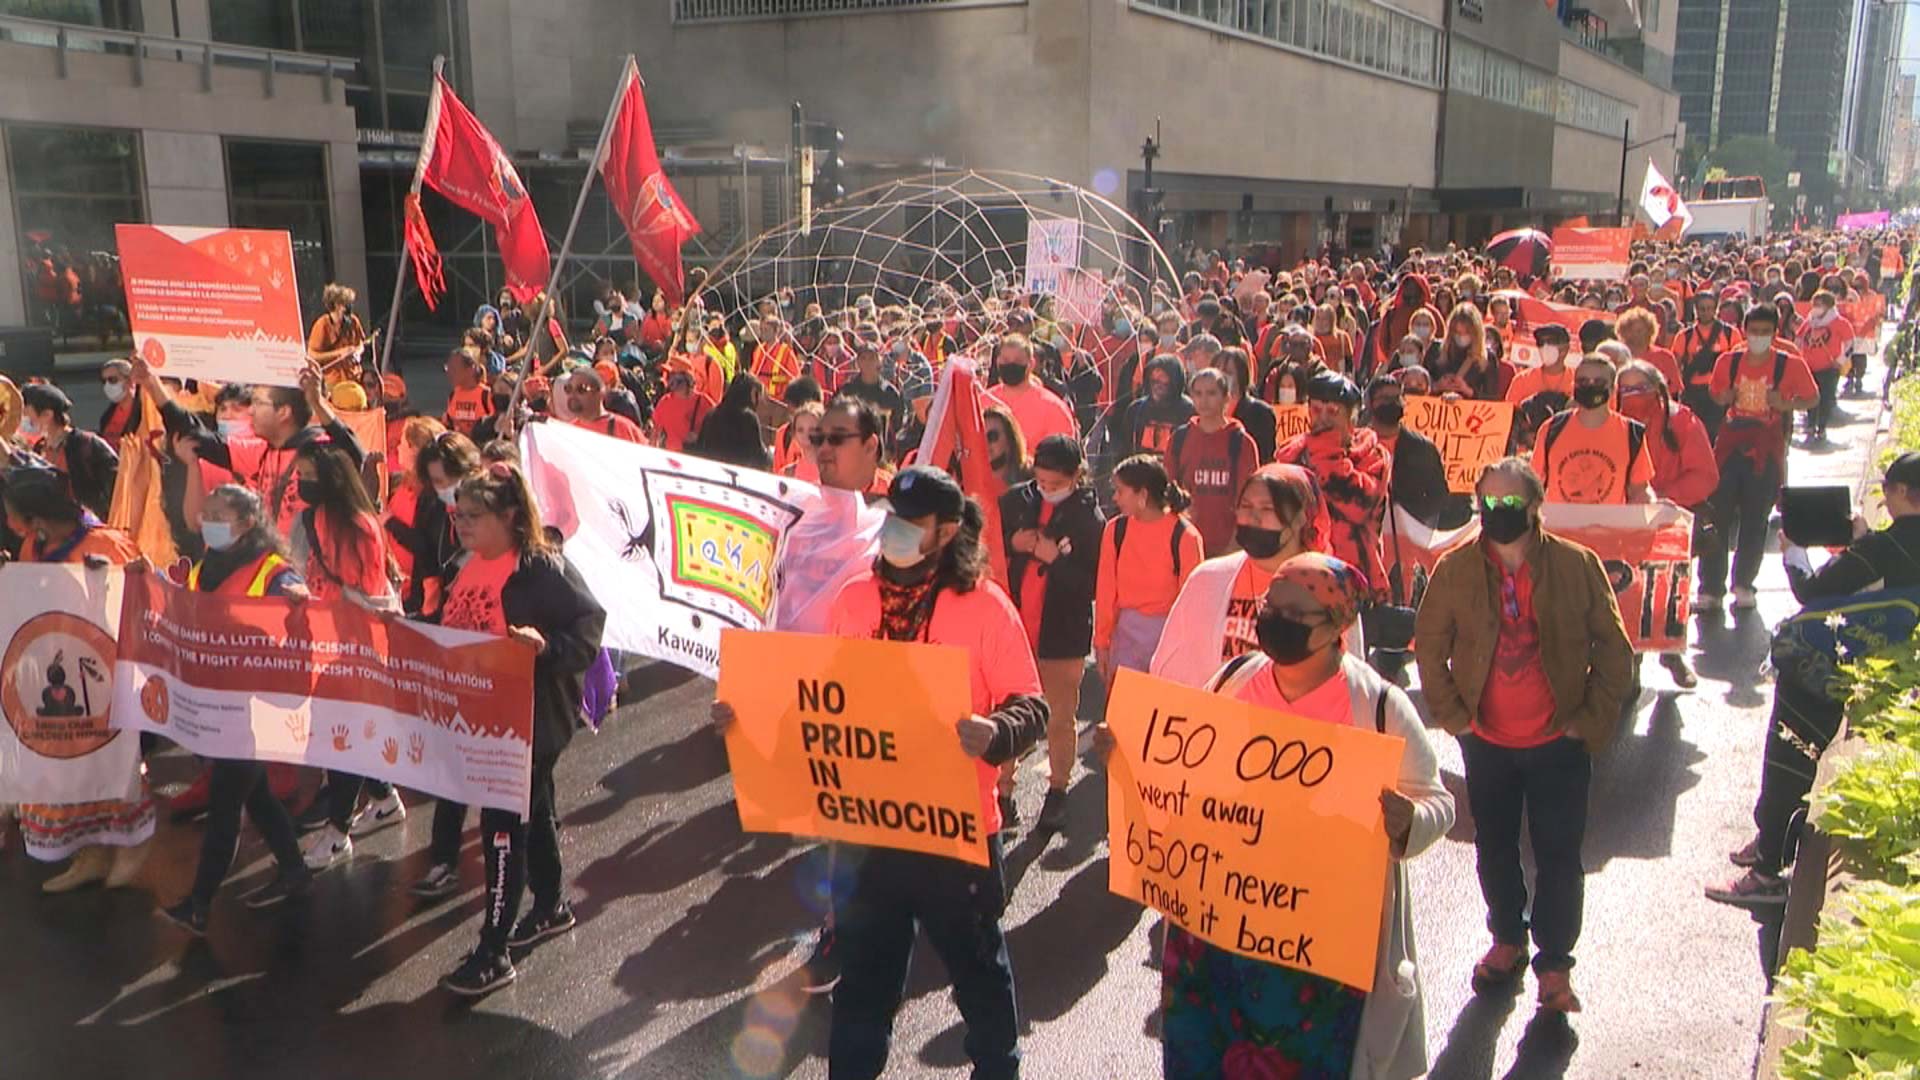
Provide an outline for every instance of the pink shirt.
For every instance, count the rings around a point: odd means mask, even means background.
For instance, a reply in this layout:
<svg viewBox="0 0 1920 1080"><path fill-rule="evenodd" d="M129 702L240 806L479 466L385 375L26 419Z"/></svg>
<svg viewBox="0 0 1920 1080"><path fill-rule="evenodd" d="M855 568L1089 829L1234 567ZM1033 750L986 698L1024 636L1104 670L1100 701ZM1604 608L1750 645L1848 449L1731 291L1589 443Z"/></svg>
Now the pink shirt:
<svg viewBox="0 0 1920 1080"><path fill-rule="evenodd" d="M1338 669L1323 683L1295 702L1288 702L1273 679L1271 667L1266 667L1257 676L1247 680L1235 693L1236 699L1261 707L1331 724L1349 725L1351 721L1351 696L1346 680Z"/></svg>
<svg viewBox="0 0 1920 1080"><path fill-rule="evenodd" d="M1030 451L1046 436L1057 434L1078 438L1077 424L1071 410L1062 399L1030 377L1027 382L1019 386L998 385L987 391L984 396L989 403L1001 404L1011 412Z"/></svg>

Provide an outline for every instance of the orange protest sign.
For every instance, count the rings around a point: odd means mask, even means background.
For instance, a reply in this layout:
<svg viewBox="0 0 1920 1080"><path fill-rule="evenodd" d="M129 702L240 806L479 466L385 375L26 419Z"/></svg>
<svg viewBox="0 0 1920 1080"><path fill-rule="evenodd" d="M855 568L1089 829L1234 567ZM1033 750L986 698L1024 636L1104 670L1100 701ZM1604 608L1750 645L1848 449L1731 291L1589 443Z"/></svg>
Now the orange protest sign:
<svg viewBox="0 0 1920 1080"><path fill-rule="evenodd" d="M1109 758L1109 890L1137 900L1218 947L1258 959L1319 974L1362 989L1372 989L1389 858L1379 792L1395 783L1404 746L1400 739L1275 712L1124 669L1115 684L1106 716L1117 744Z"/></svg>
<svg viewBox="0 0 1920 1080"><path fill-rule="evenodd" d="M926 853L988 865L982 810L981 764L961 751L955 725L970 701L969 661L964 650L948 646L729 629L721 633L717 700L728 702L737 716L725 739L742 830L818 837Z"/></svg>
<svg viewBox="0 0 1920 1080"><path fill-rule="evenodd" d="M1553 255L1553 276L1557 278L1591 278L1613 280L1625 278L1631 259L1630 249L1634 238L1631 228L1583 228L1563 226L1552 230Z"/></svg>
<svg viewBox="0 0 1920 1080"><path fill-rule="evenodd" d="M1307 434L1311 428L1306 404L1283 404L1272 407L1276 418L1275 445L1281 445L1294 436Z"/></svg>
<svg viewBox="0 0 1920 1080"><path fill-rule="evenodd" d="M1482 468L1505 455L1511 432L1514 406L1510 403L1473 400L1446 401L1437 396L1405 397L1405 425L1432 441L1438 450L1445 466L1449 490L1455 493L1473 493Z"/></svg>

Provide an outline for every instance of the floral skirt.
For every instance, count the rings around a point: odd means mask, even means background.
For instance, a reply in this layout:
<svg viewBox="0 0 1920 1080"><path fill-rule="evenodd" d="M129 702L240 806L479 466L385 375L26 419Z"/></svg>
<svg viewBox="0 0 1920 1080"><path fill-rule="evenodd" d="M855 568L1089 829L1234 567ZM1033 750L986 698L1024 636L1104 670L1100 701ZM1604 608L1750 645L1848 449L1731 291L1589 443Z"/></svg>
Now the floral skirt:
<svg viewBox="0 0 1920 1080"><path fill-rule="evenodd" d="M21 803L18 808L20 826L27 853L38 861L51 862L66 858L88 846L133 847L150 840L155 832L156 807L145 777L138 777L137 793L134 798L71 804Z"/></svg>
<svg viewBox="0 0 1920 1080"><path fill-rule="evenodd" d="M1367 994L1330 979L1229 953L1169 924L1162 961L1163 1005L1163 1076L1172 1080L1347 1080L1351 1073Z"/></svg>

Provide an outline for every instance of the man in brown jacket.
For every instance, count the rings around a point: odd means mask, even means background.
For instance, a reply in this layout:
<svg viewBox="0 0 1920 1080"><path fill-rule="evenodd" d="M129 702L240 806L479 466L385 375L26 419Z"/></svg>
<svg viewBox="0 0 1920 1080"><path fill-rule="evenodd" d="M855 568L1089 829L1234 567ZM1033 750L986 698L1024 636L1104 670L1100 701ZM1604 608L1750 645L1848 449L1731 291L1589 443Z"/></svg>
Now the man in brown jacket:
<svg viewBox="0 0 1920 1080"><path fill-rule="evenodd" d="M1611 586L1595 553L1541 529L1542 481L1525 460L1509 457L1484 469L1473 501L1481 523L1481 539L1440 558L1416 616L1415 651L1432 723L1460 739L1474 824L1478 872L1494 944L1474 970L1473 987L1481 992L1516 985L1527 969L1528 900L1519 847L1522 812L1528 820L1537 870L1531 929L1540 1003L1555 1011L1579 1011L1569 976L1582 919L1584 869L1581 859L1593 755L1613 739L1634 658Z"/></svg>

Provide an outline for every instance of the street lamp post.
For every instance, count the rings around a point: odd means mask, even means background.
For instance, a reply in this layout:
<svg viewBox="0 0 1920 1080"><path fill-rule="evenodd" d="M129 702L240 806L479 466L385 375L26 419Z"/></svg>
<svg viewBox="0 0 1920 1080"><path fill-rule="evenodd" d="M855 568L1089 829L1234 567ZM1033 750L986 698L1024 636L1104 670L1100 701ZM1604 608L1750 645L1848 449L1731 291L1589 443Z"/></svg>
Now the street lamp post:
<svg viewBox="0 0 1920 1080"><path fill-rule="evenodd" d="M1677 143L1678 131L1670 132L1636 143L1630 143L1631 120L1627 119L1623 124L1619 178L1616 202L1616 227L1624 227L1626 218L1625 211L1625 193L1628 158L1631 151L1649 146L1667 139L1674 139ZM1920 0L1912 0L1919 4Z"/></svg>

